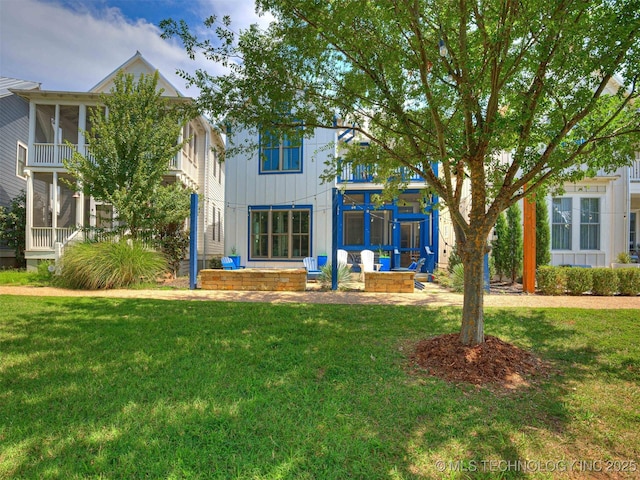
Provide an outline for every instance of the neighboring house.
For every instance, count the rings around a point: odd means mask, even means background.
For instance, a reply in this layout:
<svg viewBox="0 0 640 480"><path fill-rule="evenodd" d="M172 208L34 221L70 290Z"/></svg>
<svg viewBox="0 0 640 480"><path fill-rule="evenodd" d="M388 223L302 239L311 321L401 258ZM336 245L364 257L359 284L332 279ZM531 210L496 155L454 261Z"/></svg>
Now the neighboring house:
<svg viewBox="0 0 640 480"><path fill-rule="evenodd" d="M565 184L563 195L547 197L551 227L551 265L577 265L608 266L615 261L618 254L622 252L638 253L640 246L640 152L636 152L636 157L631 167L624 167L611 174L599 173L596 177L587 179L575 184Z"/></svg>
<svg viewBox="0 0 640 480"><path fill-rule="evenodd" d="M66 182L73 179L63 166L63 159L71 157L74 148L84 154L87 150L83 131L91 131L90 110L100 108L100 94L110 92L116 74L120 71L137 75L154 73L156 69L137 53L88 92L70 92L14 88L11 92L28 102L29 118L27 148L28 152L25 170L27 199L26 255L28 268L35 268L40 260L54 260L60 248L71 239L79 235L79 227L109 227L113 224L114 214L112 207L89 198L69 187ZM223 254L222 242L224 226L224 169L212 147L224 148L223 139L203 116L190 121L183 130L183 138L191 139L175 158L165 179L166 182L180 182L186 186L195 189L200 196L198 230L198 256L203 268L209 258ZM164 89L163 95L178 101L184 101L184 97L160 74L157 87Z"/></svg>
<svg viewBox="0 0 640 480"><path fill-rule="evenodd" d="M28 147L28 124L29 102L11 92L10 89L32 90L39 88L40 83L4 77L0 77L0 206L6 207L10 205L11 201L26 189L27 182L25 172ZM14 266L15 256L13 249L9 249L0 244L0 268Z"/></svg>
<svg viewBox="0 0 640 480"><path fill-rule="evenodd" d="M225 250L227 254L236 253L241 256L241 263L250 267L275 266L289 267L302 266L302 259L309 256L327 255L331 260L333 228L336 230L336 248L349 251L349 262L357 266L362 249L373 250L377 255L381 251L391 256L391 267L406 267L415 259L427 256L426 246L434 253L429 260L437 262L438 242L438 211L431 208L433 199L423 199L421 192L425 185L421 178L411 178L407 188L395 201L379 206L375 204L374 195L382 192L382 186L375 183L365 168L345 168L332 183L322 183L321 177L326 167L325 160L339 158L342 145L357 140L350 128L336 129L317 128L312 136L297 143L286 138L275 138L264 132L253 134L245 130L232 131L227 145L250 143L256 147L250 152L227 157Z"/></svg>

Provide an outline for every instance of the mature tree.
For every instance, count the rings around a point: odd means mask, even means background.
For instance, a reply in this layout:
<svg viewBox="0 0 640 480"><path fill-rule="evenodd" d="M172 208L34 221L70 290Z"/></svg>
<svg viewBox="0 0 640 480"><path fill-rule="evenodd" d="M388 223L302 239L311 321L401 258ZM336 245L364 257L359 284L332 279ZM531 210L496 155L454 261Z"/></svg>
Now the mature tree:
<svg viewBox="0 0 640 480"><path fill-rule="evenodd" d="M158 75L141 75L137 81L133 75L120 72L114 80L114 86L110 93L100 96L105 108L92 108L90 118L92 129L84 132L89 146L89 153L86 157L76 152L71 160L65 162L65 166L79 182L85 194L113 205L120 223L128 229L135 239L141 231L152 227L152 200L157 197L157 192L162 183L164 174L168 172L172 160L184 145L178 141L189 107L172 105L162 94L163 90L157 88Z"/></svg>
<svg viewBox="0 0 640 480"><path fill-rule="evenodd" d="M548 206L545 198L541 195L536 195L535 213L536 217L536 270L541 266L549 264L551 260L550 245L551 240L548 211Z"/></svg>
<svg viewBox="0 0 640 480"><path fill-rule="evenodd" d="M515 283L518 275L521 274L523 263L523 233L522 216L519 204L516 203L509 206L506 213L507 233L506 245L507 247L505 263L506 271L508 273L512 283Z"/></svg>
<svg viewBox="0 0 640 480"><path fill-rule="evenodd" d="M640 0L609 0L597 2L577 0L454 0L401 0L359 1L257 0L257 9L271 12L276 19L266 31L254 26L236 36L226 19L210 18L205 24L214 28L218 38L199 40L183 22L163 21L164 36L179 35L191 57L200 52L229 69L225 75L214 77L201 70L188 78L201 89L200 106L215 117L225 116L250 127L265 126L295 135L297 123L289 121L290 114L306 125L305 136L316 127L334 127L336 117L354 126L372 146L352 151L345 160L372 166L382 184L401 166L421 175L451 212L458 249L465 267L464 301L460 339L464 345L484 342L483 297L483 256L487 249L487 238L500 212L546 183L576 180L601 168L613 169L630 161L631 145L640 133L640 114L629 106L638 95L637 79L640 74ZM470 181L471 205L468 212L461 210L464 179ZM401 176L388 187L401 187ZM439 175L431 167L437 162Z"/></svg>
<svg viewBox="0 0 640 480"><path fill-rule="evenodd" d="M21 267L25 266L25 246L26 224L26 194L22 190L17 196L12 199L9 207L0 206L0 238L9 248L13 248L17 265Z"/></svg>

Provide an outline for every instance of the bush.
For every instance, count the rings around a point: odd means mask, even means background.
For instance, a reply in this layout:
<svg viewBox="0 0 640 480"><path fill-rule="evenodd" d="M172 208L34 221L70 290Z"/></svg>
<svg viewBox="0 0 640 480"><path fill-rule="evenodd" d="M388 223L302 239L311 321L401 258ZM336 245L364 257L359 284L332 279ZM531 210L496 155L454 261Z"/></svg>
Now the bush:
<svg viewBox="0 0 640 480"><path fill-rule="evenodd" d="M209 267L209 268L214 269L220 269L224 268L222 266L221 257L214 257L210 260Z"/></svg>
<svg viewBox="0 0 640 480"><path fill-rule="evenodd" d="M141 242L128 240L121 240L117 242L80 243L67 247L62 260L60 283L64 286L79 289L105 289L126 287L146 281L154 281L161 274L167 270L167 261L160 253L147 249Z"/></svg>
<svg viewBox="0 0 640 480"><path fill-rule="evenodd" d="M572 268L566 268L566 287L568 295L581 295L592 290L592 269L588 268L582 268L578 267Z"/></svg>
<svg viewBox="0 0 640 480"><path fill-rule="evenodd" d="M457 292L464 292L464 265L461 263L457 263L453 268L451 275L451 282L453 290Z"/></svg>
<svg viewBox="0 0 640 480"><path fill-rule="evenodd" d="M592 269L592 286L591 291L593 295L608 296L612 295L618 291L618 278L614 269L601 267Z"/></svg>
<svg viewBox="0 0 640 480"><path fill-rule="evenodd" d="M613 270L616 273L618 281L618 290L621 295L628 295L632 296L640 294L640 268L621 268Z"/></svg>
<svg viewBox="0 0 640 480"><path fill-rule="evenodd" d="M324 288L332 288L332 263L327 263L320 268L321 272L318 277L318 281L322 286ZM351 271L349 266L344 264L339 264L337 271L337 280L338 288L346 282L350 281L351 277Z"/></svg>
<svg viewBox="0 0 640 480"><path fill-rule="evenodd" d="M537 287L541 294L546 295L563 295L566 289L566 270L567 269L553 266L540 266L537 271Z"/></svg>

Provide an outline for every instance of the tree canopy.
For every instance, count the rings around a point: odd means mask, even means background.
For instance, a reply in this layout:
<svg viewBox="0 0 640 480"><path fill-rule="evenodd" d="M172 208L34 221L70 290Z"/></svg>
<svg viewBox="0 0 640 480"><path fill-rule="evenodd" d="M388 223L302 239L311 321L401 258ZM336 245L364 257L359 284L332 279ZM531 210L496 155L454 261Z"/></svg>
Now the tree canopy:
<svg viewBox="0 0 640 480"><path fill-rule="evenodd" d="M215 118L227 118L247 127L265 126L295 135L290 115L305 124L304 135L311 135L314 128L352 126L371 144L367 149L351 149L344 161L370 165L388 188L402 187L402 178L393 174L402 166L422 176L431 189L450 210L459 252L466 269L461 341L467 345L483 342L482 257L487 249L487 237L501 211L541 187L575 180L603 169L612 170L631 161L631 152L640 139L640 114L636 105L640 67L640 0L607 0L596 2L581 0L456 0L331 1L283 0L258 0L257 9L271 12L276 19L266 31L254 26L235 35L228 18L211 17L205 23L217 33L211 38L197 38L184 22L163 21L164 36L179 36L191 57L200 52L229 69L225 75L213 76L204 71L184 76L200 88L199 106ZM471 204L469 212L461 209L464 182L470 184ZM336 174L339 165L329 167L328 178Z"/></svg>

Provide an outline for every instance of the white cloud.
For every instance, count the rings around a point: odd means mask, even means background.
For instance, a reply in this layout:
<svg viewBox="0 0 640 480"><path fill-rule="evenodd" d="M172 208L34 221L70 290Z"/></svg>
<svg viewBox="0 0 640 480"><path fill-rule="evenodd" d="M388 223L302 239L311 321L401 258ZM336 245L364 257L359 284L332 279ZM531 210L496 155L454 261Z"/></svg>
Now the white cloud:
<svg viewBox="0 0 640 480"><path fill-rule="evenodd" d="M211 74L219 73L219 67L212 62L203 60L191 61L177 41L166 41L160 38L160 32L157 27L145 21L132 22L124 17L117 8L90 9L86 8L71 10L57 4L35 0L0 0L0 75L34 81L42 83L42 88L52 90L87 91L138 51L184 94L191 96L197 95L197 91L186 89L184 81L174 73L179 68L191 73L198 68L204 68ZM271 20L270 16L258 18L252 0L201 0L200 9L203 18L214 13L219 15L230 14L233 20L232 29L236 31L256 22L265 28Z"/></svg>

